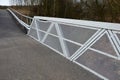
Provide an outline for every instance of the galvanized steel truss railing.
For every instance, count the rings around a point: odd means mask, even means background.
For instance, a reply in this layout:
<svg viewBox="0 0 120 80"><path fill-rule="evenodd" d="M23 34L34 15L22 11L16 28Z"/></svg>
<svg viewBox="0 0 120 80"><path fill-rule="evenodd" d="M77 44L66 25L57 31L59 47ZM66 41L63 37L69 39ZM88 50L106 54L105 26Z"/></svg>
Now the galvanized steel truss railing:
<svg viewBox="0 0 120 80"><path fill-rule="evenodd" d="M35 16L30 26L30 31L29 29L28 35L36 40L46 46L63 56L77 64L96 75L101 78L105 80L118 80L120 75L120 32L120 24L114 23L97 22L91 21L77 20L71 19L67 19L55 18L45 17Z"/></svg>

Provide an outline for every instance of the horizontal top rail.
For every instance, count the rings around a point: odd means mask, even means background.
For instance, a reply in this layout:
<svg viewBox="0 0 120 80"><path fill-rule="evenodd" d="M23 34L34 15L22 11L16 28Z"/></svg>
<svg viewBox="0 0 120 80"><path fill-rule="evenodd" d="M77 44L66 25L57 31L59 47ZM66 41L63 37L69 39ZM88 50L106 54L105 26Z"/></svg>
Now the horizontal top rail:
<svg viewBox="0 0 120 80"><path fill-rule="evenodd" d="M14 17L16 20L28 30L30 29L30 25L31 23L33 19L33 18L22 14L13 9L7 9ZM23 20L22 21L22 17L27 19L24 20L28 21L26 22ZM27 23L29 20L30 22L30 24L28 23ZM17 16L20 15L20 17Z"/></svg>
<svg viewBox="0 0 120 80"><path fill-rule="evenodd" d="M70 24L83 26L95 28L102 28L111 30L120 31L120 24L119 23L115 23L103 22L94 21L82 20L69 19L61 18L45 17L41 16L35 16L34 18L38 19L43 20L51 21L61 23Z"/></svg>
<svg viewBox="0 0 120 80"><path fill-rule="evenodd" d="M38 19L42 21L48 21L60 23L69 24L81 26L84 26L92 28L96 28L101 29L101 28L106 29L118 31L120 31L120 24L118 23L103 22L94 21L84 20L70 19L60 18L48 17L38 16L34 16L35 19ZM24 15L21 13L13 9L10 9L14 12L15 12L20 15L26 18L32 19L34 18Z"/></svg>

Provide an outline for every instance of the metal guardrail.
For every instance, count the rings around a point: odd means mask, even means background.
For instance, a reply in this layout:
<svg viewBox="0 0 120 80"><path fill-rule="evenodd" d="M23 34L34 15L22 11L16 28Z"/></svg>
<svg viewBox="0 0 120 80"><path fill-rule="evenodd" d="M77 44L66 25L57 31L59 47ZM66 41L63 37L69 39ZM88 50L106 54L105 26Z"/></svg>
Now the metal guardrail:
<svg viewBox="0 0 120 80"><path fill-rule="evenodd" d="M120 58L120 24L116 23L97 22L93 21L89 21L79 20L69 19L55 18L49 17L35 16L30 26L29 33L28 31L28 35L36 40L46 46L63 56L71 61L72 61L85 69L96 75L102 79L107 80L119 80L119 76Z"/></svg>
<svg viewBox="0 0 120 80"><path fill-rule="evenodd" d="M8 9L8 10L14 17L17 21L27 29L29 30L30 29L30 25L32 22L33 18L22 14L13 9Z"/></svg>

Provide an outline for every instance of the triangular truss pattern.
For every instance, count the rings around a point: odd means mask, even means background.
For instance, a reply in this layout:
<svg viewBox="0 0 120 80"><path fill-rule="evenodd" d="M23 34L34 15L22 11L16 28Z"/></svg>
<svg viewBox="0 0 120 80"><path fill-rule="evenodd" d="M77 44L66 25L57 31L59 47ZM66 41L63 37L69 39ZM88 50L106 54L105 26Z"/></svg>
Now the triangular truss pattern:
<svg viewBox="0 0 120 80"><path fill-rule="evenodd" d="M105 34L94 44L93 45L91 48L93 48L106 53L107 54L114 55L112 56L117 56L117 55L112 43L111 42L111 41L108 36L109 35Z"/></svg>
<svg viewBox="0 0 120 80"><path fill-rule="evenodd" d="M63 34L63 37L66 39L68 39L78 43L83 44L96 33L98 29L94 29L82 27L81 26L77 27L72 25L60 24L59 25Z"/></svg>
<svg viewBox="0 0 120 80"><path fill-rule="evenodd" d="M70 39L70 40L68 40L68 38L65 37L65 36L70 34L73 35L81 33L82 32L79 32L81 29L85 31L83 32L87 31L87 33L91 33L92 34L89 36L88 34L87 37L89 37L95 33L96 31L97 30L88 29L84 28L86 29L80 27L76 27L73 29L74 26L70 26L61 24L57 24L57 27L55 23L51 23L53 24L49 25L50 22L46 22L47 24L48 25L44 27L48 27L44 29L47 29L47 31L43 30L40 29L42 29L40 25L38 25L38 22L35 22L38 20L34 20L31 25L31 30L30 28L29 35L31 36L37 40L40 40L41 42L45 42L46 38L47 40L48 35L51 35L55 37L58 37L60 44L59 46L61 46L63 51L63 53L67 54L67 57L71 57L74 61L74 56L76 56L80 53L78 52L82 53L79 51L77 52L78 49L81 48L81 45L80 46L78 42L78 45L74 44L75 43L73 42L77 43L77 41L75 42L75 41ZM103 54L109 56L113 56L114 58L114 56L118 57L119 53L117 48L116 50L116 45L114 41L114 39L110 39L113 37L110 37L114 35L108 33L111 31L109 31L107 32L106 30L106 33L97 41L98 40L93 41L96 42L92 45L91 49ZM88 39L90 38L83 38L87 41L88 41ZM90 43L88 42L88 44L93 44L92 43L92 42ZM80 39L84 37L82 35L82 37L80 36L81 37ZM65 31L67 30L68 32L66 33ZM74 33L70 31L75 31ZM81 44L83 45L88 45L86 44ZM46 23L44 22L43 22L44 25ZM39 23L39 24L42 23L42 22ZM80 40L77 38L76 38L76 39ZM89 47L89 46L90 45L86 46ZM92 33L90 32L94 32ZM67 41L65 40L67 40L69 41ZM84 40L83 41L84 43ZM74 54L75 53L77 54Z"/></svg>
<svg viewBox="0 0 120 80"><path fill-rule="evenodd" d="M100 29L102 30L98 30L85 44L83 44L83 46L78 49L71 57L71 61L72 59L73 61L77 59L77 58L83 54L84 54L84 53L88 48L89 50L89 47L93 45L105 32L105 29Z"/></svg>
<svg viewBox="0 0 120 80"><path fill-rule="evenodd" d="M55 40L59 43L60 43L59 47L60 45L62 49L62 51L60 50L58 51L64 53L64 56L68 58L72 56L81 46L81 44L71 40L69 40L63 36L65 36L64 30L67 30L68 32L68 36L71 29L72 32L73 28L75 28L74 31L75 31L73 34L73 32L69 34L75 35L75 34L79 35L79 33L83 33L82 29L83 31L84 29L84 35L86 32L86 36L85 34L86 37L84 37L80 35L80 36L79 40L77 37L76 39L78 39L78 41L84 38L85 39L81 41L83 42L88 41L91 36L93 36L94 33L96 33L97 29L89 29L81 27L77 27L65 25L64 26L62 25L61 27L61 24L52 23L52 24L48 26L48 25L44 27L48 27L44 29L48 29L46 30L48 31L42 30L40 23L43 23L37 20L34 20L32 25L31 26L30 33L32 34L28 34L33 37L42 43L46 43L44 42L48 40L46 39L50 39L49 35L50 36L51 35L52 36L51 41L53 37L58 37L59 41ZM53 46L51 45L48 46L53 48ZM34 29L35 31L36 29L36 33L34 30L34 33L32 33ZM89 32L90 34L90 35L88 34ZM44 21L43 24L45 23ZM57 48L56 50L58 50ZM67 28L64 28L65 27ZM54 46L54 43L53 44Z"/></svg>
<svg viewBox="0 0 120 80"><path fill-rule="evenodd" d="M103 34L101 34L103 35L97 38L99 39L93 40L95 41L90 44L93 44L87 47L85 47L87 48L82 51L82 48L78 53L77 55L76 53L76 56L73 60L77 59L79 56L80 54L80 57L83 53L84 55L84 52L88 49L92 50L104 55L115 59L119 59L119 51L117 45L115 44L116 42L114 39L114 37L111 37L114 35L110 32L112 31L107 30L109 31L107 31Z"/></svg>
<svg viewBox="0 0 120 80"><path fill-rule="evenodd" d="M98 30L99 29L92 29L81 27L69 26L71 25L58 24L56 27L57 31L59 35L58 35L60 40L63 51L66 56L66 57L70 59L71 58L73 54L75 54L77 50L81 47L82 44L80 43L84 43L90 39L92 35L93 36ZM81 35L84 34L84 36ZM78 34L78 38L77 36Z"/></svg>

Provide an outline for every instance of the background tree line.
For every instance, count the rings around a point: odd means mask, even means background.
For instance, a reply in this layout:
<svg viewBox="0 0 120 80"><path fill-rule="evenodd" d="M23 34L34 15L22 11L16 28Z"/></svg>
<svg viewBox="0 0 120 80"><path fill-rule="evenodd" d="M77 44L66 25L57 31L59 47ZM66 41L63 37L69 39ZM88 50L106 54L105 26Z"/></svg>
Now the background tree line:
<svg viewBox="0 0 120 80"><path fill-rule="evenodd" d="M22 8L20 9L25 8L28 10L30 10L30 14L31 16L35 15L44 16L59 17L64 18L72 18L77 19L92 20L101 21L114 22L118 22L119 24L120 20L120 0L11 0L11 4L14 5L13 8Z"/></svg>

